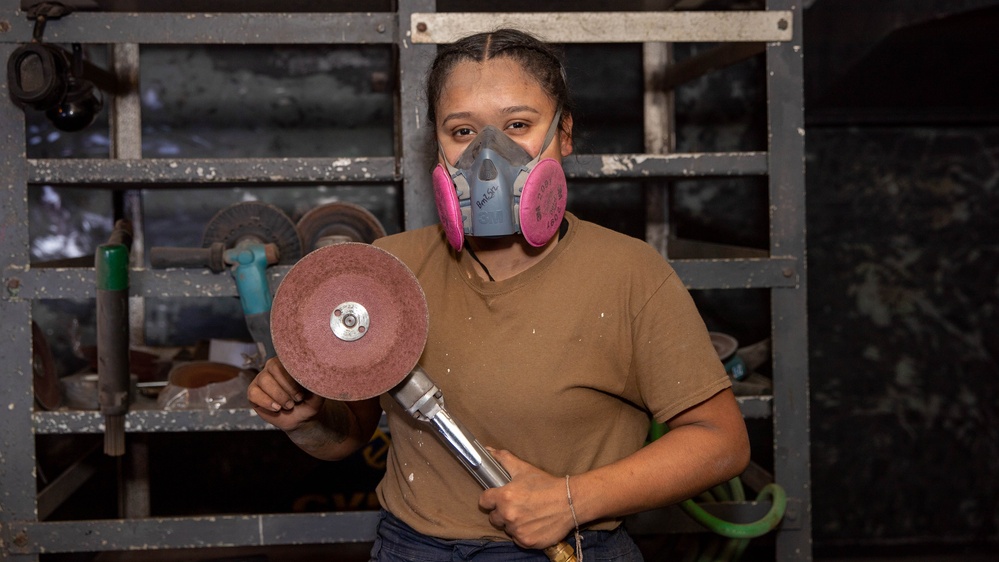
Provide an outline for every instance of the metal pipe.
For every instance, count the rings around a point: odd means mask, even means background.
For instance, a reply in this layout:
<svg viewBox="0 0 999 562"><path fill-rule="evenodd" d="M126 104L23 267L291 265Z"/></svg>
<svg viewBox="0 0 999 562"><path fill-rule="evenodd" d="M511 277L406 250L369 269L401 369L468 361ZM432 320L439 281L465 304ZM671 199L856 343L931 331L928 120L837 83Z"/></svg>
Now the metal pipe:
<svg viewBox="0 0 999 562"><path fill-rule="evenodd" d="M108 244L99 245L95 258L97 325L97 353L98 387L100 410L105 418L105 431L104 452L112 457L124 455L125 445L124 417L128 413L130 377L129 350L129 316L128 293L129 250L127 244L131 240L130 224L119 220Z"/></svg>

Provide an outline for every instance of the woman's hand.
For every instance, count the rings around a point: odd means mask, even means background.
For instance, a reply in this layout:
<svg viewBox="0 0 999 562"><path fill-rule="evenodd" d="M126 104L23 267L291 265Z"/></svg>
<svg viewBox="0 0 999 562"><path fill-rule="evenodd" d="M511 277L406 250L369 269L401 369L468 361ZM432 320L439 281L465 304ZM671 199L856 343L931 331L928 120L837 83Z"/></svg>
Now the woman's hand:
<svg viewBox="0 0 999 562"><path fill-rule="evenodd" d="M490 523L507 534L521 547L537 549L547 548L561 541L574 527L572 516L569 508L564 477L553 476L522 460L508 451L488 449L511 476L511 482L501 487L488 489L480 495L479 506L489 514Z"/></svg>
<svg viewBox="0 0 999 562"><path fill-rule="evenodd" d="M292 378L278 358L274 357L268 360L263 368L249 385L247 392L248 398L258 415L267 422L286 432L298 429L303 423L311 420L317 416L325 399L308 391Z"/></svg>
<svg viewBox="0 0 999 562"><path fill-rule="evenodd" d="M314 457L326 460L341 460L367 444L377 425L382 413L378 397L352 402L342 402L324 398L308 391L295 381L277 358L271 358L250 384L247 391L248 398L254 409L261 418L284 431L295 444Z"/></svg>

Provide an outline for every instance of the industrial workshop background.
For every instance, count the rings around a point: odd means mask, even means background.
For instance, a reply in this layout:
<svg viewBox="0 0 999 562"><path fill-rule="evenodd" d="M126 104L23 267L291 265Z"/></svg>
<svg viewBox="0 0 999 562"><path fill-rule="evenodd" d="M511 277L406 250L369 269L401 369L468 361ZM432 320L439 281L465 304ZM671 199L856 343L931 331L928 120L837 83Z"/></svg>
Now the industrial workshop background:
<svg viewBox="0 0 999 562"><path fill-rule="evenodd" d="M93 123L61 123L39 104L16 103L7 74L0 103L0 260L0 380L0 557L12 560L364 560L374 529L373 495L389 434L380 431L364 453L339 464L308 458L241 404L238 389L205 406L167 404L163 396L186 400L198 389L164 385L168 374L220 352L244 356L253 334L240 302L246 290L207 248L227 241L249 213L266 215L284 260L265 268L272 289L320 231L363 237L435 223L425 129L422 125L422 77L437 42L478 29L515 24L563 45L575 98L576 154L567 160L571 212L651 243L669 258L691 290L709 328L717 334L753 438L753 464L738 489L721 490L697 503L725 520L743 524L773 516L771 497L755 497L771 481L787 494L776 528L746 542L722 538L677 508L642 514L627 521L651 561L682 551L713 559L796 560L860 554L995 554L999 533L998 326L999 244L991 219L999 214L999 88L990 76L999 65L999 0L651 0L552 2L267 0L66 0L60 4L7 0L0 1L0 49L5 62L36 37L56 54L65 79L81 64L92 87L79 88L79 110L97 114ZM95 356L123 342L130 344L129 398L118 413L96 399ZM129 334L98 339L99 304L127 293ZM212 267L160 268L152 258L157 250L204 248ZM118 283L101 251L124 237L130 240L124 284Z"/></svg>

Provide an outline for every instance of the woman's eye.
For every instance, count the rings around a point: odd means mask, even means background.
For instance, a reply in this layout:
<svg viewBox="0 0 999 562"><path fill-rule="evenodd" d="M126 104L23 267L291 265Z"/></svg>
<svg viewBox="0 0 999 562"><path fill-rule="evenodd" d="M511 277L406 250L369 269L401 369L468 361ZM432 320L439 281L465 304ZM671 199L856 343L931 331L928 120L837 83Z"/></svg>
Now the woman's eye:
<svg viewBox="0 0 999 562"><path fill-rule="evenodd" d="M453 136L458 137L463 137L468 136L475 133L472 129L468 128L460 128L453 131Z"/></svg>
<svg viewBox="0 0 999 562"><path fill-rule="evenodd" d="M528 127L528 124L523 122L513 122L515 123L511 123L508 127L510 129L523 129Z"/></svg>

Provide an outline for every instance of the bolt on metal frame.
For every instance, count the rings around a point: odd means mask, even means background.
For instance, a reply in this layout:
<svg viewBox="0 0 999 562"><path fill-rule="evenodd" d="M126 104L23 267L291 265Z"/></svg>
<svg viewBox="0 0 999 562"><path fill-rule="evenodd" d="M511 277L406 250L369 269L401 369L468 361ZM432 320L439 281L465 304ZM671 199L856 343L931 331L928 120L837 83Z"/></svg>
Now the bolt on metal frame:
<svg viewBox="0 0 999 562"><path fill-rule="evenodd" d="M5 171L0 188L0 253L3 286L0 290L0 364L7 373L0 395L0 552L13 561L37 560L42 553L338 543L372 541L377 516L371 512L151 518L142 503L143 487L130 491L140 506L122 519L57 522L40 521L35 475L35 434L101 433L100 413L85 411L33 412L31 329L31 302L36 299L90 298L94 295L93 268L30 268L28 221L28 185L41 183L125 188L163 184L231 185L284 180L290 183L401 183L405 223L407 229L437 222L426 164L432 160L419 106L421 82L438 42L502 21L562 42L642 42L648 58L659 49L652 44L686 41L765 41L769 144L767 152L673 154L668 141L650 136L649 154L583 155L566 165L569 178L661 180L712 176L767 176L770 188L770 250L767 258L671 260L689 288L767 289L771 296L774 396L739 399L746 417L772 417L774 440L774 479L787 490L789 501L784 523L776 532L777 560L811 560L811 530L806 302L801 0L768 0L767 10L756 12L642 12L639 17L628 13L437 14L435 0L410 0L391 13L277 14L76 13L47 23L46 41L112 45L112 65L119 76L137 76L140 44L391 44L396 46L398 73L395 157L368 158L212 159L142 159L138 100L127 96L113 102L110 159L26 159L24 113L11 103L0 99L0 167ZM128 433L199 431L253 431L270 429L250 411L227 410L212 412L133 411L127 415ZM133 264L130 293L136 303L153 296L236 296L231 278L187 270L152 271ZM0 10L0 55L5 61L18 45L31 40L32 25L9 1ZM142 203L137 191L128 192L126 211L137 216ZM670 520L671 529L691 531L691 523L678 516ZM269 279L275 287L288 267L274 267ZM133 320L132 338L142 341L141 317ZM141 228L136 239L141 254Z"/></svg>

